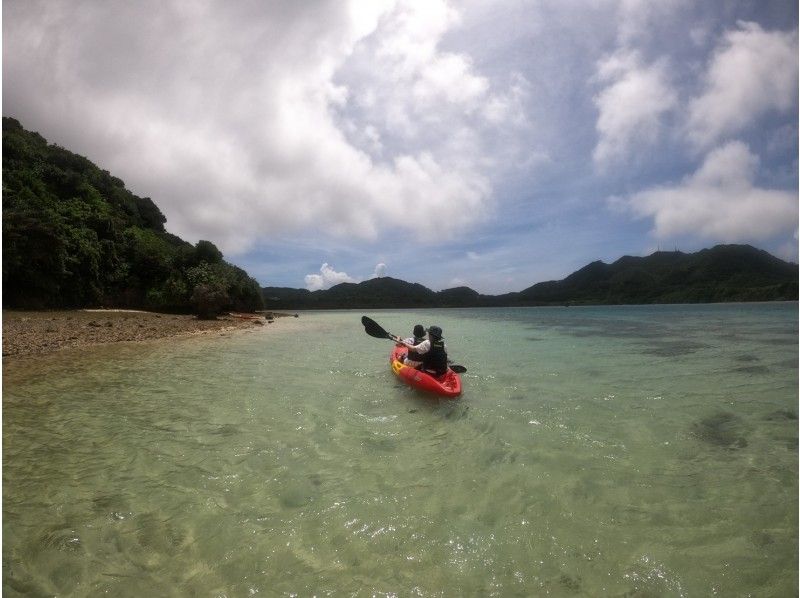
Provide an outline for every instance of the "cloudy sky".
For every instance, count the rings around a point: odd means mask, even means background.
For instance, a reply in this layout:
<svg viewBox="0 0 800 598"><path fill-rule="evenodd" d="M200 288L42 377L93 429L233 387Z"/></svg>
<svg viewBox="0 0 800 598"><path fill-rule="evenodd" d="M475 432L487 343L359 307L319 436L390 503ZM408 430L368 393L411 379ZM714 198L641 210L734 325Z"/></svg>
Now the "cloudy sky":
<svg viewBox="0 0 800 598"><path fill-rule="evenodd" d="M465 285L487 294L521 290L539 281L562 278L589 262L650 253L658 249L693 251L720 243L749 243L796 262L798 232L798 6L795 0L363 0L138 0L3 0L3 113L120 177L134 194L151 197L167 216L167 229L188 241L210 240L263 285L316 288L387 275L439 289Z"/></svg>

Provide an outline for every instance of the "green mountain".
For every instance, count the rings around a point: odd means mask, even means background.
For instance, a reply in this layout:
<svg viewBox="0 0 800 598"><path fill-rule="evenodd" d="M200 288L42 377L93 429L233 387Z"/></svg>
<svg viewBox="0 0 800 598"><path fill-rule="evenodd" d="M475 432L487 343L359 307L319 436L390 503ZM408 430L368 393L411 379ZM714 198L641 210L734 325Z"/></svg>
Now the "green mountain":
<svg viewBox="0 0 800 598"><path fill-rule="evenodd" d="M435 292L421 285L409 283L389 277L372 279L358 284L350 283L339 284L330 289L311 292L307 290L270 287L262 289L266 307L273 309L297 309L462 307L677 303L794 300L798 300L798 266L781 260L764 251L745 245L720 245L692 254L677 252L657 252L647 257L626 256L609 265L599 261L591 263L562 280L538 283L520 292L493 296L480 294L466 286Z"/></svg>
<svg viewBox="0 0 800 598"><path fill-rule="evenodd" d="M720 245L692 254L677 252L657 252L647 257L626 256L609 265L599 261L589 264L561 281L539 283L520 292L514 298L521 304L630 304L792 300L798 299L798 266L783 261L762 250L746 245Z"/></svg>
<svg viewBox="0 0 800 598"><path fill-rule="evenodd" d="M368 308L373 309L426 307L439 304L436 298L437 294L420 284L407 282L389 277L371 279L361 283L341 283L327 290L312 291L282 287L266 287L262 289L265 306L269 309L317 309Z"/></svg>
<svg viewBox="0 0 800 598"><path fill-rule="evenodd" d="M4 116L2 145L3 194L3 308L75 308L105 306L184 312L196 311L200 315L210 317L224 309L247 311L262 308L261 290L257 282L240 269L225 261L221 252L210 241L200 241L194 246L167 232L164 227L166 218L150 198L138 197L125 188L123 181L102 170L87 159L48 142L37 133L26 131L18 121Z"/></svg>

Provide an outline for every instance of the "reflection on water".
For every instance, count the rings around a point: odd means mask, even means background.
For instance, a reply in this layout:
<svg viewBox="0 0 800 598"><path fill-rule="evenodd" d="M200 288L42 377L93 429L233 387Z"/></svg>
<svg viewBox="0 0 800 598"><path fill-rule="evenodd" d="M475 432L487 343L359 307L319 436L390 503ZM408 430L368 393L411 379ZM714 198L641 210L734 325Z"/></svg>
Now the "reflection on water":
<svg viewBox="0 0 800 598"><path fill-rule="evenodd" d="M462 399L444 402L420 395L391 376L387 358L391 344L364 335L356 312L303 314L299 320L254 334L139 347L105 348L4 365L3 424L3 590L9 595L376 595L539 595L572 596L797 595L797 305L769 305L430 311L369 313L388 330L403 331L418 321L443 326L452 358L467 366Z"/></svg>

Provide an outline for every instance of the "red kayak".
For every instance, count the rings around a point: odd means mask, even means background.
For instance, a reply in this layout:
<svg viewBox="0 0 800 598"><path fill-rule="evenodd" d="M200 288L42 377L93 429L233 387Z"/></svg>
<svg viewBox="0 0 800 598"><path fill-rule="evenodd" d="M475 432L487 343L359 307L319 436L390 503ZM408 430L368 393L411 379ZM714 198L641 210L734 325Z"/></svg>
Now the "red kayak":
<svg viewBox="0 0 800 598"><path fill-rule="evenodd" d="M458 374L449 368L445 374L439 377L406 365L401 362L409 350L403 345L396 345L391 354L389 359L393 372L406 383L415 388L425 391L431 392L443 397L454 398L461 394L461 380Z"/></svg>

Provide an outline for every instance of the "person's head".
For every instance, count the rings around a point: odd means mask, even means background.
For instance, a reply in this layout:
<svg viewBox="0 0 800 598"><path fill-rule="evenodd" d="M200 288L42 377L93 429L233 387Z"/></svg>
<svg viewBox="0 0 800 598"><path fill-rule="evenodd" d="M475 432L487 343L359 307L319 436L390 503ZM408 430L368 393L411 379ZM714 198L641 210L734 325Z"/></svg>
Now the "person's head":
<svg viewBox="0 0 800 598"><path fill-rule="evenodd" d="M425 335L425 331L424 327L420 324L418 324L414 326L413 331L413 335L418 338L422 337Z"/></svg>
<svg viewBox="0 0 800 598"><path fill-rule="evenodd" d="M442 330L440 327L436 326L432 326L427 329L429 335L431 339L440 339L442 336Z"/></svg>

